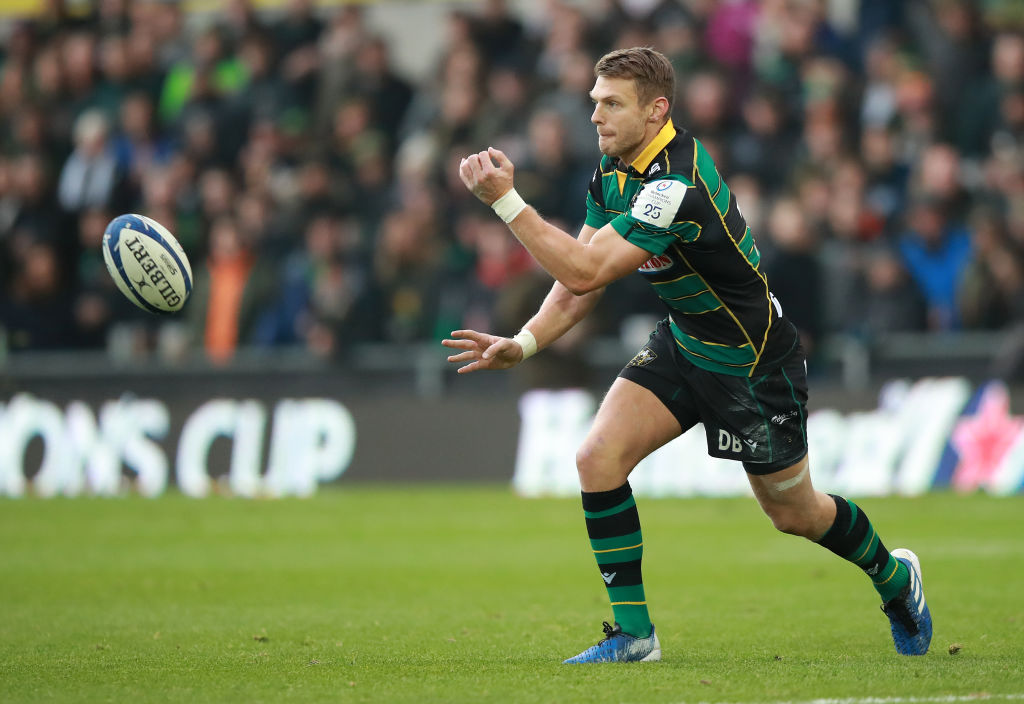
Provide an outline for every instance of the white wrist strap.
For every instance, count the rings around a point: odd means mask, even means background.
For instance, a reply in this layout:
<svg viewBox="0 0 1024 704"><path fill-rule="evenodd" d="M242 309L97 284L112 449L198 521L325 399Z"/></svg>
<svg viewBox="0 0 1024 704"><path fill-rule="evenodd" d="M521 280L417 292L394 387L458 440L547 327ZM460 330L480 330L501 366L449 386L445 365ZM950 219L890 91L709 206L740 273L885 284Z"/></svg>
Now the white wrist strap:
<svg viewBox="0 0 1024 704"><path fill-rule="evenodd" d="M522 349L522 362L535 354L538 348L536 340L531 331L524 327L520 332L515 335L512 339L518 343Z"/></svg>
<svg viewBox="0 0 1024 704"><path fill-rule="evenodd" d="M505 223L509 223L517 217L528 205L513 187L512 189L493 202L491 206L494 211Z"/></svg>

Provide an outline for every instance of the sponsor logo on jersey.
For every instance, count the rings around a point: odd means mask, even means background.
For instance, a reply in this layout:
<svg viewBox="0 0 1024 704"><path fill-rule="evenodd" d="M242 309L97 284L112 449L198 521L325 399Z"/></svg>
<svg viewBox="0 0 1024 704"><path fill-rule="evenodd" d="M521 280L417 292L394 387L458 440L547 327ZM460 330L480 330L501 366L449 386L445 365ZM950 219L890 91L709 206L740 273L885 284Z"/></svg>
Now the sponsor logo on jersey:
<svg viewBox="0 0 1024 704"><path fill-rule="evenodd" d="M667 255L658 255L651 258L639 267L638 271L647 273L661 271L671 268L675 262Z"/></svg>
<svg viewBox="0 0 1024 704"><path fill-rule="evenodd" d="M646 175L651 176L661 170L660 164L655 162L648 171Z"/></svg>

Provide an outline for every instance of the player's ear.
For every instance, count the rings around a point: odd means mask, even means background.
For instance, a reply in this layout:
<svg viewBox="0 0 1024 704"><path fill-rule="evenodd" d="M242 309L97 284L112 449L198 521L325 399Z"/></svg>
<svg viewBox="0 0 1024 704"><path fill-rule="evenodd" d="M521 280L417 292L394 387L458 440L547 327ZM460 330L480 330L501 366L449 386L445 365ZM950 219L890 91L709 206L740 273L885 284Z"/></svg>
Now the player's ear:
<svg viewBox="0 0 1024 704"><path fill-rule="evenodd" d="M649 120L652 122L660 122L664 121L668 114L669 106L668 99L662 96L655 99L652 104Z"/></svg>

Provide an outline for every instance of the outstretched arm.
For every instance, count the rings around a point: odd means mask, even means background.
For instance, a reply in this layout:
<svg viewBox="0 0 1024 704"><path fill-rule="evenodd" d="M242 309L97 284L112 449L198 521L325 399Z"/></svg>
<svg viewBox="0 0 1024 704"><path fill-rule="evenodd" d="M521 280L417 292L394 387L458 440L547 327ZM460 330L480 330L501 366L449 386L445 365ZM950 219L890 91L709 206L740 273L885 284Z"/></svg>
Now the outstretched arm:
<svg viewBox="0 0 1024 704"><path fill-rule="evenodd" d="M460 176L467 187L485 204L492 206L505 196L514 196L523 207L513 209L506 221L512 231L542 267L570 292L580 295L597 290L637 269L652 256L649 252L625 240L609 224L593 232L591 237L578 239L546 222L533 208L526 206L513 190L514 165L501 150L490 148L486 151L466 157L460 164Z"/></svg>
<svg viewBox="0 0 1024 704"><path fill-rule="evenodd" d="M536 349L542 349L559 338L589 314L603 293L603 288L581 295L575 295L556 280L537 312L523 328L530 331L536 342ZM454 363L467 362L457 370L462 373L486 369L504 369L514 366L524 359L524 350L522 344L513 338L502 337L470 330L458 330L452 332L452 339L442 340L443 346L462 351L448 357L448 361ZM583 226L579 239L585 242L590 240L596 231L593 227Z"/></svg>

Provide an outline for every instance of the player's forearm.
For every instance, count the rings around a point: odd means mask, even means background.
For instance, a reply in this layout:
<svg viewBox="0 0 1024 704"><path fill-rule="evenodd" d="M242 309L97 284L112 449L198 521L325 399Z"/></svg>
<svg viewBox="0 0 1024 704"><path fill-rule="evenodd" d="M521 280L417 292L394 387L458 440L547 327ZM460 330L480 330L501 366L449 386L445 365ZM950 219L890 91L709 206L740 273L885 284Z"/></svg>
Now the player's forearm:
<svg viewBox="0 0 1024 704"><path fill-rule="evenodd" d="M562 336L589 314L596 304L603 292L603 288L581 295L575 295L557 281L545 298L537 313L523 326L534 335L539 350L546 347Z"/></svg>
<svg viewBox="0 0 1024 704"><path fill-rule="evenodd" d="M600 279L600 266L590 255L587 245L566 232L548 223L531 207L527 207L507 225L539 264L571 293L579 296L602 288L607 282Z"/></svg>

